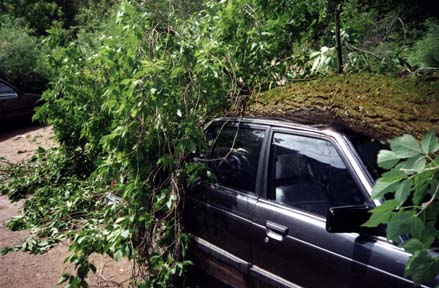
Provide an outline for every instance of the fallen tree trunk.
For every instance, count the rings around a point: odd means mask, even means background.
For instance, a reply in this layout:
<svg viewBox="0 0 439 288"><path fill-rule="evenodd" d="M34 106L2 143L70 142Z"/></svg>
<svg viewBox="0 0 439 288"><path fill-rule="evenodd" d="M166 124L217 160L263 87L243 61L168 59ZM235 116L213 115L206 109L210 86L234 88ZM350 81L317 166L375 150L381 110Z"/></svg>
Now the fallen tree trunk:
<svg viewBox="0 0 439 288"><path fill-rule="evenodd" d="M293 83L288 87L278 88L252 96L244 112L248 116L264 116L285 118L299 123L310 124L329 124L346 126L358 133L381 140L407 133L413 134L418 137L429 130L433 129L439 132L439 79L434 77L424 78L414 77L398 78L381 75L357 74L331 77L303 82Z"/></svg>

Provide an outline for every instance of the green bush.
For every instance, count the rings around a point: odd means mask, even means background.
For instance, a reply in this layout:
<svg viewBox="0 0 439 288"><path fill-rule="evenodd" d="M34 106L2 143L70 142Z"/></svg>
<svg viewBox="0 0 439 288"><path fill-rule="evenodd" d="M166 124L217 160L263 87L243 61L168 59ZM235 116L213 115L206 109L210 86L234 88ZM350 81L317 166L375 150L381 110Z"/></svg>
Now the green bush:
<svg viewBox="0 0 439 288"><path fill-rule="evenodd" d="M72 12L74 18L73 25L80 26L86 26L90 28L99 27L103 20L101 19L108 19L111 15L113 7L119 1L111 0L103 0L99 1L87 0L80 0L74 2L74 8Z"/></svg>
<svg viewBox="0 0 439 288"><path fill-rule="evenodd" d="M426 22L427 32L422 38L415 43L411 55L410 60L412 64L422 67L439 67L439 22L437 21L430 20Z"/></svg>
<svg viewBox="0 0 439 288"><path fill-rule="evenodd" d="M14 19L4 14L0 19L0 77L8 80L19 86L28 86L24 83L38 82L46 78L46 70L40 45L39 39L35 36L31 35L31 30L26 27L21 19Z"/></svg>
<svg viewBox="0 0 439 288"><path fill-rule="evenodd" d="M33 29L33 33L37 35L42 35L46 34L46 30L51 26L53 21L62 20L62 11L60 5L55 2L61 2L61 1L49 0L2 0L0 3L0 15L10 15L14 18L21 18L25 20L27 25ZM72 1L63 1L64 2L74 2Z"/></svg>

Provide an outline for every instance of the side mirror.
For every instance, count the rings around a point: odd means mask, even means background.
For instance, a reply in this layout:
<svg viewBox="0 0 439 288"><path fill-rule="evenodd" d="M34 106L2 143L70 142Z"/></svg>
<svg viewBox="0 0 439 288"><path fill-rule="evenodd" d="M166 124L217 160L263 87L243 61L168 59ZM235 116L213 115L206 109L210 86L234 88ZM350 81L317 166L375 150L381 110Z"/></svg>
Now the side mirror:
<svg viewBox="0 0 439 288"><path fill-rule="evenodd" d="M373 209L365 205L356 205L352 206L348 206L336 207L329 208L326 219L326 230L330 233L349 233L354 232L362 234L385 236L385 230L383 226L379 226L374 228L364 227L360 226L363 224L369 219L371 215L369 210Z"/></svg>

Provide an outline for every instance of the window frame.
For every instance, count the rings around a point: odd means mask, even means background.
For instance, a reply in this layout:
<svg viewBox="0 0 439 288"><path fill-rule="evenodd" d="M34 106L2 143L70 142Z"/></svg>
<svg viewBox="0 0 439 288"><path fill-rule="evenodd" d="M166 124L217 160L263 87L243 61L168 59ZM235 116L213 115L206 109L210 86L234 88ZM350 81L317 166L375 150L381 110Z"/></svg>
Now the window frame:
<svg viewBox="0 0 439 288"><path fill-rule="evenodd" d="M322 133L311 131L295 130L294 128L272 127L271 128L268 134L266 151L264 160L263 173L261 179L262 181L261 186L262 190L260 196L260 200L266 201L271 204L295 211L311 216L314 218L321 219L326 222L326 218L307 210L302 209L277 202L273 199L268 198L271 183L271 179L269 179L269 170L272 164L271 162L272 144L275 133L289 134L290 135L310 138L319 139L330 142L335 148L338 154L355 184L365 200L365 206L374 207L374 205L370 195L362 183L359 177L352 166L344 152L339 146L336 140L330 136Z"/></svg>
<svg viewBox="0 0 439 288"><path fill-rule="evenodd" d="M270 145L269 141L269 135L270 127L267 125L251 123L245 121L233 120L219 120L210 122L208 126L205 127L205 131L216 126L220 128L218 133L221 133L221 129L229 128L233 128L257 130L261 130L264 134L264 138L262 142L261 148L259 152L259 157L257 170L255 182L255 191L249 191L223 185L218 183L213 183L216 185L226 190L227 191L239 193L241 195L246 196L250 196L254 197L259 198L263 191L261 185L261 178L263 178L263 173L266 154L268 150L267 145ZM220 134L218 134L210 147L208 147L207 159L212 159L212 155L214 148L217 143Z"/></svg>
<svg viewBox="0 0 439 288"><path fill-rule="evenodd" d="M18 90L14 86L7 82L0 79L0 84L2 84L10 88L16 94L8 93L0 93L0 100L5 100L18 98L20 94Z"/></svg>

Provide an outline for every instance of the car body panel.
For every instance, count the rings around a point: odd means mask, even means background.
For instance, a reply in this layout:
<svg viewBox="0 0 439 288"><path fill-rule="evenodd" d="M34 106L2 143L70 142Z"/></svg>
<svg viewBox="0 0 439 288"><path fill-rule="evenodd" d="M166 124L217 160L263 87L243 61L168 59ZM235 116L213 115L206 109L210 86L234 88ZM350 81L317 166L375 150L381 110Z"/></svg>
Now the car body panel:
<svg viewBox="0 0 439 288"><path fill-rule="evenodd" d="M268 171L271 140L273 132L290 133L329 141L334 145L356 185L366 199L365 204L370 208L381 204L383 200L371 200L373 180L362 163L360 158L347 138L338 132L323 126L309 126L271 119L255 118L220 118L212 121L205 126L226 124L231 126L239 123L266 129L267 135L261 153L259 164L255 193L251 195L244 195L231 189L213 184L197 187L188 193L185 222L192 236L212 245L223 258L231 259L236 258L245 263L241 271L274 287L413 287L413 282L403 277L404 269L410 255L381 236L352 233L328 233L325 228L326 218L268 200ZM437 285L436 281L430 285ZM221 254L222 248L225 253Z"/></svg>
<svg viewBox="0 0 439 288"><path fill-rule="evenodd" d="M229 188L219 184L210 184L203 182L194 186L189 192L186 207L187 219L191 219L187 224L188 231L236 256L246 261L251 261L251 245L249 237L251 229L251 220L253 212L257 199L258 187L255 187L255 191L248 191L244 192L236 189ZM263 152L265 149L265 144L267 131L266 127L255 125L248 124L240 126L240 129L256 129L261 131L265 135L259 153L259 159L264 159ZM236 128L236 123L230 123L230 125L222 126ZM259 166L261 166L261 161L259 160Z"/></svg>
<svg viewBox="0 0 439 288"><path fill-rule="evenodd" d="M219 247L241 259L246 261L250 261L251 254L250 249L250 241L249 237L251 228L251 215L256 202L256 198L241 194L235 191L221 186L208 185L204 185L193 190L187 200L186 207L187 217L192 220L186 224L188 231L209 242L214 245Z"/></svg>
<svg viewBox="0 0 439 288"><path fill-rule="evenodd" d="M355 233L328 233L325 228L325 221L314 216L267 201L260 200L256 205L252 228L252 264L267 270L293 283L306 287L320 287L322 279L325 279L325 287L371 287L372 283L376 287L412 287L412 282L402 278L405 263L410 255L380 239L363 237ZM267 226L267 221L287 227L289 232L278 239L269 236L270 230Z"/></svg>
<svg viewBox="0 0 439 288"><path fill-rule="evenodd" d="M38 103L40 99L40 95L32 93L23 93L16 88L11 84L5 81L0 80L0 85L6 85L12 88L15 92L15 94L11 93L5 93L0 95L0 121L7 121L19 119L26 119L31 117L34 113L34 109Z"/></svg>

